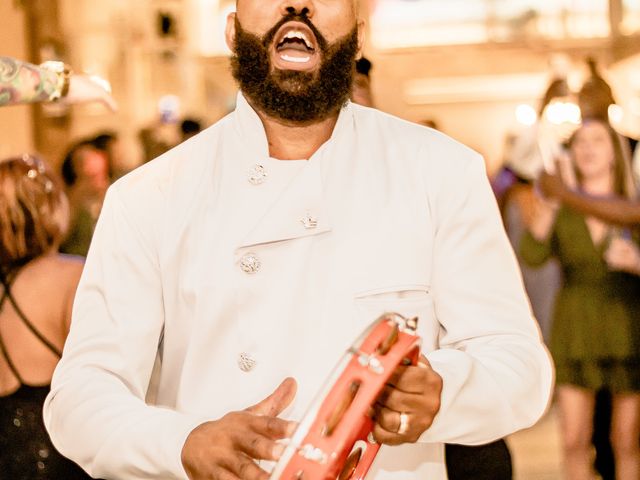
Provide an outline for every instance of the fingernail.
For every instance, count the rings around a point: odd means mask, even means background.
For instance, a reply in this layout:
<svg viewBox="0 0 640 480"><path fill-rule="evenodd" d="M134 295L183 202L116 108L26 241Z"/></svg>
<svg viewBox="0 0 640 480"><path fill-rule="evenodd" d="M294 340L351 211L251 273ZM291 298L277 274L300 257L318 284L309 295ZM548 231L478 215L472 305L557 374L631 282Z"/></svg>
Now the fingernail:
<svg viewBox="0 0 640 480"><path fill-rule="evenodd" d="M290 422L287 429L287 436L290 437L294 434L298 426L298 423L296 422Z"/></svg>
<svg viewBox="0 0 640 480"><path fill-rule="evenodd" d="M272 452L274 459L278 460L282 455L283 454L286 447L282 444L276 444L273 448Z"/></svg>

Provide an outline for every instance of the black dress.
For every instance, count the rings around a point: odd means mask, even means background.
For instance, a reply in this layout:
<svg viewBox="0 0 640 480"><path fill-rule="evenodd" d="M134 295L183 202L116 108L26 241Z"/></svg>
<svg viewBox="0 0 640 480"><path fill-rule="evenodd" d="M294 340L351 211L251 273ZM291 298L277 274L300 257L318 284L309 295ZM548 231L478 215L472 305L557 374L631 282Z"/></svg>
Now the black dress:
<svg viewBox="0 0 640 480"><path fill-rule="evenodd" d="M0 396L0 480L84 480L92 478L77 465L60 454L52 444L43 422L42 407L51 386L34 386L26 385L8 354L0 333L0 353L6 361L13 374L21 384L15 392L5 396ZM0 312L8 301L31 332L48 348L60 358L61 352L37 331L18 306L10 290L11 279L15 278L15 273L10 279L0 274L0 281L5 288L0 301Z"/></svg>

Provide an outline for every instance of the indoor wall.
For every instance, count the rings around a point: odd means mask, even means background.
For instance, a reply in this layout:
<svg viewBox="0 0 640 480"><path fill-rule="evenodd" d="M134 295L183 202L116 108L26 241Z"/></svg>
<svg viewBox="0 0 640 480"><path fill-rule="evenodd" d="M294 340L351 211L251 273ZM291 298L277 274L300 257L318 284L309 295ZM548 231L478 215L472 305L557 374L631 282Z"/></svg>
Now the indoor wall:
<svg viewBox="0 0 640 480"><path fill-rule="evenodd" d="M68 128L69 139L78 139L106 129L119 132L126 153L124 170L138 165L142 159L138 136L141 129L167 123L168 142L176 140L176 121L186 116L197 117L206 126L216 121L234 107L236 88L229 72L229 62L223 39L224 18L235 2L231 0L58 0L60 27L64 35L66 58L76 70L100 75L109 80L121 109L116 113L109 112L101 105L74 106ZM640 49L637 37L623 44L609 38L563 41L522 41L486 44L383 49L369 41L364 52L374 61L372 84L378 108L411 121L435 120L443 131L483 153L490 175L501 166L505 138L522 127L516 120L515 112L518 105L526 104L536 109L552 73L548 62L558 52L568 57L577 85L584 76L583 60L589 55L599 58L605 74L625 98L640 97L640 78L628 83L629 72L637 68L637 62L629 64L629 57ZM12 107L0 110L0 119L6 127L0 131L0 154L32 149L29 107ZM4 28L0 29L1 53L26 58L24 23L21 10L15 2L3 1L0 5ZM60 154L56 152L53 162L58 163Z"/></svg>
<svg viewBox="0 0 640 480"><path fill-rule="evenodd" d="M33 152L34 148L32 129L31 111L32 107L28 106L13 106L0 108L0 158L27 152ZM0 17L1 21L0 36L0 55L23 59L27 58L26 34L23 10L17 7L13 1L3 0L0 4Z"/></svg>

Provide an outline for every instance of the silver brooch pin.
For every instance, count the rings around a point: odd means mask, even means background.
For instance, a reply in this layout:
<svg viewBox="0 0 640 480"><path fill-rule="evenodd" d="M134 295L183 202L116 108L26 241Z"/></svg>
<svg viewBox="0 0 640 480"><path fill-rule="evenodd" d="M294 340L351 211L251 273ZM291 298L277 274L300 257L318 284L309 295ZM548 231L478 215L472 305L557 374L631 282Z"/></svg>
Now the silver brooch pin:
<svg viewBox="0 0 640 480"><path fill-rule="evenodd" d="M241 258L240 263L240 267L242 271L248 274L253 274L257 273L260 269L261 263L259 259L256 255L252 253L248 253Z"/></svg>
<svg viewBox="0 0 640 480"><path fill-rule="evenodd" d="M250 372L254 368L256 364L256 360L249 354L245 352L241 352L238 357L237 363L240 369L244 372Z"/></svg>
<svg viewBox="0 0 640 480"><path fill-rule="evenodd" d="M259 185L265 182L268 175L263 165L255 164L249 171L248 178L249 182L253 185Z"/></svg>
<svg viewBox="0 0 640 480"><path fill-rule="evenodd" d="M305 229L309 230L317 228L318 224L318 220L313 216L308 213L300 220Z"/></svg>

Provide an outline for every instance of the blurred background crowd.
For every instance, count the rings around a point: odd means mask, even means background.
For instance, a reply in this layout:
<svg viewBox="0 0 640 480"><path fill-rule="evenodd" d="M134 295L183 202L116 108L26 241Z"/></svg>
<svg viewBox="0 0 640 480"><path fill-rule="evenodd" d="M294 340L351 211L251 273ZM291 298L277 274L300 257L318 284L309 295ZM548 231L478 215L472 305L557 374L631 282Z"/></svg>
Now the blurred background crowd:
<svg viewBox="0 0 640 480"><path fill-rule="evenodd" d="M637 479L640 466L640 209L637 191L640 164L640 10L640 0L362 0L368 35L364 58L357 63L352 100L440 130L482 153L536 316L556 364L559 388L555 400L566 478L589 479L594 466L603 479ZM46 60L64 60L76 70L106 78L118 107L114 112L103 103L13 105L0 108L0 158L14 158L0 163L1 201L18 205L34 225L27 234L35 235L41 227L45 239L13 253L9 247L17 242L2 233L2 292L9 292L16 269L56 251L85 257L106 190L114 180L201 131L233 109L237 91L229 70L229 54L223 40L224 23L236 0L8 0L0 3L0 55L38 64ZM15 331L0 323L5 353L0 359L5 378L0 395L10 395L18 385L47 383L65 332L55 331L53 354L40 370L20 378L20 369L5 358L30 363L20 352L26 347L18 325ZM52 226L8 187L22 175L40 179L31 195L67 195L67 221ZM61 277L51 306L65 312L54 321L68 324L68 307L55 302L77 283L78 268L42 262L43 275L56 270ZM19 309L3 310L6 296L17 304L28 302L28 277L0 300L0 319L7 316L18 324ZM48 320L31 311L31 319L46 332ZM0 206L3 231L15 218ZM559 473L518 478L564 478ZM52 217L59 214L56 202L47 210Z"/></svg>

